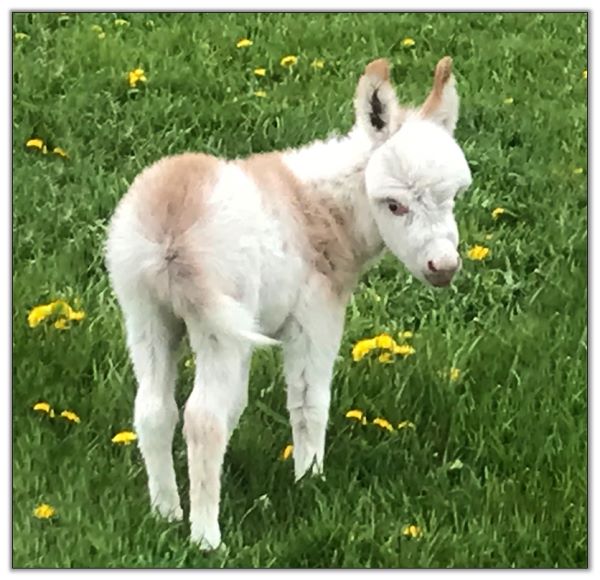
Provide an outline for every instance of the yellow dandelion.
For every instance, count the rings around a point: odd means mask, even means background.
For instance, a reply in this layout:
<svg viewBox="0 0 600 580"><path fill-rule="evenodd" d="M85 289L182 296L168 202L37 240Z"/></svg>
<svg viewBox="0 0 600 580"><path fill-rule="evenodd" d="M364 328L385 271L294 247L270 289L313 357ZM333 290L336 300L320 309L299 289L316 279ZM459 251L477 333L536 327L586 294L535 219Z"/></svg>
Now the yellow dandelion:
<svg viewBox="0 0 600 580"><path fill-rule="evenodd" d="M118 18L114 20L114 25L119 27L128 26L129 26L129 22L127 20L120 18Z"/></svg>
<svg viewBox="0 0 600 580"><path fill-rule="evenodd" d="M357 342L354 346L352 352L352 356L354 361L358 361L365 357L369 352L377 347L375 339L364 339Z"/></svg>
<svg viewBox="0 0 600 580"><path fill-rule="evenodd" d="M585 80L587 80L587 68L585 68L584 70L583 68L582 74L582 78Z"/></svg>
<svg viewBox="0 0 600 580"><path fill-rule="evenodd" d="M280 61L281 66L285 67L289 67L293 66L297 63L298 59L296 56L292 55L288 55L283 57Z"/></svg>
<svg viewBox="0 0 600 580"><path fill-rule="evenodd" d="M48 318L56 316L55 327L59 329L68 328L66 321L79 321L86 317L83 310L79 311L73 310L64 300L58 300L47 304L37 306L31 309L28 315L28 323L31 328L38 326L43 321ZM64 320L65 322L57 324L58 320Z"/></svg>
<svg viewBox="0 0 600 580"><path fill-rule="evenodd" d="M283 450L281 454L281 460L285 461L289 459L293 454L293 446L292 444L288 444Z"/></svg>
<svg viewBox="0 0 600 580"><path fill-rule="evenodd" d="M70 327L69 321L64 318L60 318L55 321L53 327L59 330L68 330Z"/></svg>
<svg viewBox="0 0 600 580"><path fill-rule="evenodd" d="M578 175L583 174L584 170L583 167L577 167L573 169L573 174Z"/></svg>
<svg viewBox="0 0 600 580"><path fill-rule="evenodd" d="M137 68L129 72L127 76L128 82L131 88L136 88L138 83L147 83L147 78L143 69Z"/></svg>
<svg viewBox="0 0 600 580"><path fill-rule="evenodd" d="M412 346L408 345L396 345L393 350L394 354L397 354L403 356L409 356L415 353L416 352L414 348Z"/></svg>
<svg viewBox="0 0 600 580"><path fill-rule="evenodd" d="M111 441L116 444L128 445L137 440L137 436L135 432L129 431L121 431L112 437Z"/></svg>
<svg viewBox="0 0 600 580"><path fill-rule="evenodd" d="M264 77L266 74L266 68L257 68L253 70L254 75Z"/></svg>
<svg viewBox="0 0 600 580"><path fill-rule="evenodd" d="M389 352L383 352L378 356L378 360L379 362L384 364L393 362L393 358L391 353Z"/></svg>
<svg viewBox="0 0 600 580"><path fill-rule="evenodd" d="M48 317L52 315L54 309L53 304L47 304L34 307L28 314L28 323L31 328L35 327Z"/></svg>
<svg viewBox="0 0 600 580"><path fill-rule="evenodd" d="M492 216L495 220L499 218L502 214L506 213L506 211L505 209L501 207L496 207L491 213Z"/></svg>
<svg viewBox="0 0 600 580"><path fill-rule="evenodd" d="M322 59L314 59L311 64L310 66L315 69L323 69L325 65L325 61Z"/></svg>
<svg viewBox="0 0 600 580"><path fill-rule="evenodd" d="M415 430L416 428L415 424L412 422L408 420L403 420L405 421L401 421L397 426L398 431L399 430L406 429L411 429Z"/></svg>
<svg viewBox="0 0 600 580"><path fill-rule="evenodd" d="M363 411L357 409L353 409L346 412L345 417L351 419L355 419L359 421L363 421L364 415Z"/></svg>
<svg viewBox="0 0 600 580"><path fill-rule="evenodd" d="M388 349L392 350L396 344L393 338L387 333L384 333L379 335L374 338L375 342L377 348Z"/></svg>
<svg viewBox="0 0 600 580"><path fill-rule="evenodd" d="M74 412L69 410L65 410L60 413L60 417L62 417L66 419L71 422L73 422L79 424L81 421L80 417Z"/></svg>
<svg viewBox="0 0 600 580"><path fill-rule="evenodd" d="M16 32L14 36L15 40L24 40L29 38L29 35L25 33L21 32Z"/></svg>
<svg viewBox="0 0 600 580"><path fill-rule="evenodd" d="M38 505L33 511L34 516L39 519L50 519L56 514L56 510L51 505L44 503Z"/></svg>
<svg viewBox="0 0 600 580"><path fill-rule="evenodd" d="M467 255L470 260L480 261L483 260L488 256L490 252L489 248L479 245L475 245L468 249Z"/></svg>
<svg viewBox="0 0 600 580"><path fill-rule="evenodd" d="M513 97L508 97L504 99L503 102L506 105L510 105L514 103L514 101Z"/></svg>
<svg viewBox="0 0 600 580"><path fill-rule="evenodd" d="M415 40L409 37L407 37L402 40L402 46L408 48L415 46L416 43Z"/></svg>
<svg viewBox="0 0 600 580"><path fill-rule="evenodd" d="M60 147L54 147L52 151L52 153L66 159L67 157L68 159L68 155L65 150Z"/></svg>
<svg viewBox="0 0 600 580"><path fill-rule="evenodd" d="M418 538L422 537L423 533L421 528L417 525L411 524L412 525L407 525L403 527L402 532L403 535L412 538Z"/></svg>
<svg viewBox="0 0 600 580"><path fill-rule="evenodd" d="M236 48L244 48L249 47L253 45L253 41L249 39L245 38L242 39L240 39L236 44Z"/></svg>
<svg viewBox="0 0 600 580"><path fill-rule="evenodd" d="M42 401L33 405L32 409L35 411L42 412L48 414L50 418L54 418L55 417L55 413L53 409L50 405L49 403Z"/></svg>
<svg viewBox="0 0 600 580"><path fill-rule="evenodd" d="M254 96L261 98L265 98L267 95L266 91L260 90L254 92Z"/></svg>
<svg viewBox="0 0 600 580"><path fill-rule="evenodd" d="M394 429L391 423L385 419L380 417L376 417L372 422L372 424L376 425L391 432L395 430Z"/></svg>
<svg viewBox="0 0 600 580"><path fill-rule="evenodd" d="M449 373L449 375L450 381L454 382L458 380L460 378L461 370L455 367L451 367Z"/></svg>
<svg viewBox="0 0 600 580"><path fill-rule="evenodd" d="M47 148L43 140L39 138L32 138L27 141L25 145L27 146L25 147L32 149L36 149L45 154L47 153Z"/></svg>

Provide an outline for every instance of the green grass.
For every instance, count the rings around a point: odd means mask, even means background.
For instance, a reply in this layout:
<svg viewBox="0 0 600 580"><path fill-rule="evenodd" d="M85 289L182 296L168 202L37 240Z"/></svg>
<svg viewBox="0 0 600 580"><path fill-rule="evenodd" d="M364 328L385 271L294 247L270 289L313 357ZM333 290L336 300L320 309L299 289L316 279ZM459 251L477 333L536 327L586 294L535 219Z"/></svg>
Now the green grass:
<svg viewBox="0 0 600 580"><path fill-rule="evenodd" d="M20 567L587 567L587 81L581 77L587 58L586 14L73 14L14 14L13 30L30 36L13 40L13 566ZM394 63L393 78L402 102L418 102L426 95L435 63L444 53L453 55L463 104L457 134L473 170L474 185L457 204L462 254L476 242L490 247L491 255L483 262L468 261L451 289L436 292L415 281L388 255L363 278L347 310L347 325L335 373L326 458L326 479L293 483L292 464L277 458L290 438L279 352L261 350L253 360L250 403L226 455L221 523L227 549L206 556L188 542L189 525L155 521L149 510L145 476L138 448L112 446L111 435L131 426L134 379L125 348L121 316L107 279L102 252L106 223L137 171L164 155L193 149L230 157L298 145L353 125L352 96L360 71L370 59L384 55ZM415 355L384 366L372 358L353 363L349 353L355 340L381 332L414 331ZM29 308L59 297L82 303L87 319L64 332L45 324L31 330L26 321ZM343 416L352 407L394 422L410 419L417 427L393 433L353 423ZM41 399L82 416L79 426L36 414L31 406ZM26 149L25 142L34 135L69 152L68 160ZM182 496L187 503L185 449L179 429L174 449ZM139 92L129 92L125 72L141 65L149 81ZM36 521L31 512L38 502L48 502L58 510L54 521ZM178 400L183 403L192 381L183 349ZM424 530L420 540L403 537L402 527L413 522ZM293 70L283 70L278 61L286 54L299 55ZM236 50L237 39L251 37L254 46ZM452 365L463 371L457 382L446 377ZM490 211L500 205L508 212L495 222ZM326 60L323 70L310 68L314 57ZM412 50L401 46L406 35L417 41ZM269 70L263 79L251 73L259 65ZM104 40L90 29L96 23L105 29ZM130 26L115 27L116 16L126 19ZM463 468L449 469L458 458Z"/></svg>

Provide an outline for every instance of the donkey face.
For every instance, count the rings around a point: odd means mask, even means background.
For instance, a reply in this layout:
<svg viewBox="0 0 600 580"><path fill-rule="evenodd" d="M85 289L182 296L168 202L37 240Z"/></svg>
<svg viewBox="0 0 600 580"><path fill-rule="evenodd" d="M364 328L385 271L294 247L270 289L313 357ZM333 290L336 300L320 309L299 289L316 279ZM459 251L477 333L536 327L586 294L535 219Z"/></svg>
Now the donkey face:
<svg viewBox="0 0 600 580"><path fill-rule="evenodd" d="M471 175L464 154L452 136L458 117L458 98L451 70L451 59L445 56L436 67L433 89L421 109L404 112L398 107L394 97L382 105L389 115L378 123L372 123L373 131L377 131L376 124L388 123L389 135L380 137L382 143L373 154L366 168L366 187L374 219L385 244L404 264L415 277L434 286L447 286L460 267L461 261L457 251L458 232L453 210L455 197L471 184ZM387 93L379 88L377 95ZM382 79L382 84L389 84L388 79Z"/></svg>

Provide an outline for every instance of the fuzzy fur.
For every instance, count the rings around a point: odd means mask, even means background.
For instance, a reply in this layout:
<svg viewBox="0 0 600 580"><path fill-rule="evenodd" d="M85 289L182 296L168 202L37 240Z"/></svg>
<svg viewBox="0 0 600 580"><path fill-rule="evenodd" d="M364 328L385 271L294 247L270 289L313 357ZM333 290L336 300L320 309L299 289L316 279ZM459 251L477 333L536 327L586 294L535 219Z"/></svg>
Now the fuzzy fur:
<svg viewBox="0 0 600 580"><path fill-rule="evenodd" d="M389 65L382 58L368 65L357 86L355 100L356 124L347 136L316 142L298 149L252 156L246 159L225 160L201 154L187 154L164 158L142 172L135 180L111 219L107 243L107 264L113 286L124 314L128 344L138 384L134 415L141 451L146 465L151 504L158 513L172 520L183 517L176 483L171 448L179 413L174 399L176 352L185 325L196 360L194 387L185 407L184 428L188 449L191 537L205 549L217 548L221 540L218 522L221 468L227 443L247 402L248 372L253 345L282 343L288 407L293 432L295 476L322 471L333 365L341 340L346 303L359 276L387 245L417 278L434 285L446 285L459 267L457 228L452 212L454 196L471 182L468 166L452 135L458 116L458 99L448 57L439 62L430 95L421 108L400 107L390 82ZM401 203L407 215L391 213Z"/></svg>

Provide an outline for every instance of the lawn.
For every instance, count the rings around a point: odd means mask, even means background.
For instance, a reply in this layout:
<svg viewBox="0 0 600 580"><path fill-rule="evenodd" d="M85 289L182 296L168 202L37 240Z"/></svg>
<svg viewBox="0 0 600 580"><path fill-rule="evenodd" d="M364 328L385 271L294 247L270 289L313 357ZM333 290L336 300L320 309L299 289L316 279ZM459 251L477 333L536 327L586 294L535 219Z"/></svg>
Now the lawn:
<svg viewBox="0 0 600 580"><path fill-rule="evenodd" d="M12 549L14 567L569 567L587 567L587 68L587 14L92 14L13 14L13 201ZM223 476L222 527L225 549L205 555L188 542L189 524L157 522L150 513L145 474L137 446L112 444L113 434L131 428L134 378L125 347L121 315L107 279L102 253L107 222L119 198L140 169L164 155L195 149L228 157L293 146L348 130L353 122L352 97L358 77L367 61L383 55L393 63L392 77L402 102L420 102L428 90L434 65L445 53L454 57L462 111L456 133L473 171L473 186L456 204L465 267L448 290L431 289L414 280L389 254L363 277L348 308L346 328L334 378L324 480L309 478L294 485L292 461L280 458L290 439L279 351L262 349L253 360L249 406L230 444ZM356 363L350 353L357 340L385 332L413 346L414 354L381 364L375 352ZM62 330L45 321L31 329L26 319L32 307L62 298L86 316ZM182 405L191 388L192 372L187 344L181 353L178 400ZM188 486L184 442L179 428L174 450L180 487ZM33 509L43 502L57 510L51 519L34 518ZM127 72L142 67L147 80L130 89ZM490 249L484 260L468 260L467 251L476 244ZM351 408L365 412L368 425L344 416ZM39 401L49 402L58 416L31 409ZM295 66L282 67L279 60L288 54L299 57ZM371 422L378 416L391 422L393 433ZM58 415L63 409L77 413L80 424ZM30 143L32 138L43 140L47 153ZM252 39L252 46L235 47L242 37Z"/></svg>

